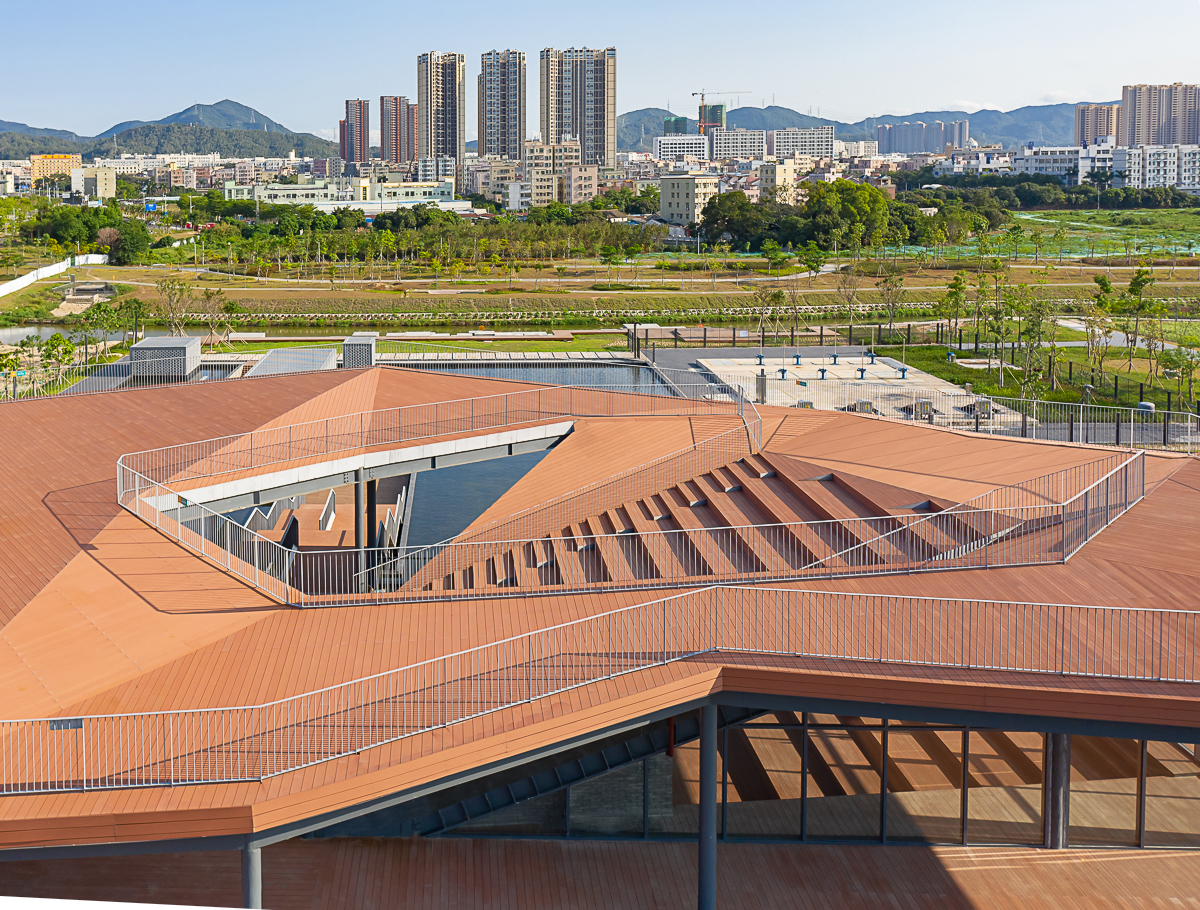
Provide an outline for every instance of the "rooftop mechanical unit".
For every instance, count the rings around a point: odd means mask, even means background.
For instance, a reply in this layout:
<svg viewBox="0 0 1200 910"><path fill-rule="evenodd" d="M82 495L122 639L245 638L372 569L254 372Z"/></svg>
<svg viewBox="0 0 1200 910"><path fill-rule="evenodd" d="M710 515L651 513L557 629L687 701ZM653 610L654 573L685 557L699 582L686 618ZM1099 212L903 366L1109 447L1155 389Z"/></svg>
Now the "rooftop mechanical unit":
<svg viewBox="0 0 1200 910"><path fill-rule="evenodd" d="M375 366L375 348L376 334L356 334L346 338L343 342L342 349L343 353L342 367L348 369L361 369Z"/></svg>
<svg viewBox="0 0 1200 910"><path fill-rule="evenodd" d="M188 378L201 366L201 339L197 336L176 337L159 337L147 338L134 344L130 350L131 375L135 382L179 381Z"/></svg>

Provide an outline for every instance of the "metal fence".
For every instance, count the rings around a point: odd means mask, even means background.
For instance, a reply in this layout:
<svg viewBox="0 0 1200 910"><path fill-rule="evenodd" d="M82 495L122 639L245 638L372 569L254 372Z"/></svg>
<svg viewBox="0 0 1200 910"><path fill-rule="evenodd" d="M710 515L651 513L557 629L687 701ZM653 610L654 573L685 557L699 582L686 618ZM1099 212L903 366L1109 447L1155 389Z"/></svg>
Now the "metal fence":
<svg viewBox="0 0 1200 910"><path fill-rule="evenodd" d="M258 705L0 722L0 792L9 794L259 780L491 714L598 681L703 655L759 654L1098 677L1119 680L1197 681L1196 640L1198 612L888 596L716 586L593 616L322 689ZM482 729L465 733L466 741L488 734Z"/></svg>
<svg viewBox="0 0 1200 910"><path fill-rule="evenodd" d="M964 430L989 435L1112 446L1124 449L1162 450L1191 454L1200 451L1200 417L1190 413L1053 402L1009 397L981 396L961 391L839 380L807 380L802 386L795 381L768 378L766 402L770 404L873 414L891 420Z"/></svg>

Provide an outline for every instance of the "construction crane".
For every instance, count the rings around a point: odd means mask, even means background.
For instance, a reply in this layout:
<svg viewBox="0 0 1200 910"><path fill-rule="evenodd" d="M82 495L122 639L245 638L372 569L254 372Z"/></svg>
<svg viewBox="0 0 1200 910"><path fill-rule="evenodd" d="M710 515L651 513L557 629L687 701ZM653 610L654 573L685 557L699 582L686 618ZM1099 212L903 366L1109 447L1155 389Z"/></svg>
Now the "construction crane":
<svg viewBox="0 0 1200 910"><path fill-rule="evenodd" d="M704 136L706 132L706 127L721 126L716 122L707 122L705 118L707 109L706 100L706 94L723 95L731 95L750 94L750 90L712 91L702 90L700 91L691 93L693 97L700 97L699 133Z"/></svg>

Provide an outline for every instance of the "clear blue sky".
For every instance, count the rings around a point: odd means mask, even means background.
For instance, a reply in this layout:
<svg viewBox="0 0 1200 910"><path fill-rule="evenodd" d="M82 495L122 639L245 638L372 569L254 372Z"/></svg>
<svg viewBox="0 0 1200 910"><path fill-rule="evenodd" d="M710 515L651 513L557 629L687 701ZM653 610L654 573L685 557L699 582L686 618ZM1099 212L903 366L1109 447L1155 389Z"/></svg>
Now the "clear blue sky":
<svg viewBox="0 0 1200 910"><path fill-rule="evenodd" d="M504 3L401 4L364 0L344 6L307 0L182 5L132 0L100 9L81 0L62 0L51 7L26 6L26 20L5 32L0 60L0 119L94 134L126 119L156 120L196 102L211 103L227 97L252 106L292 129L333 137L345 97L369 98L376 127L380 94L415 94L415 56L426 49L465 53L468 78L468 136L475 137L475 83L481 52L494 48L524 49L528 59L530 130L537 129L537 51L546 46L618 47L618 110L656 106L694 115L692 90L749 89L741 104L773 103L844 121L925 110L1000 108L1066 101L1118 99L1122 83L1200 81L1200 0L1144 0L1140 2L1027 0L975 5L938 0L916 5L890 2L730 4L701 0L681 5L612 2L548 7L523 0Z"/></svg>

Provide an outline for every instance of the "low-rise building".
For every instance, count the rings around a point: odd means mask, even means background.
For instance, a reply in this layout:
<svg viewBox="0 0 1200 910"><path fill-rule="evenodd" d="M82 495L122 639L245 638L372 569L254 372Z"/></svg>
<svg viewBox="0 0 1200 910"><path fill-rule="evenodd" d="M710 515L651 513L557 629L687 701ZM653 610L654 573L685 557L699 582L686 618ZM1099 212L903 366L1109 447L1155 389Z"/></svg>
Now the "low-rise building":
<svg viewBox="0 0 1200 910"><path fill-rule="evenodd" d="M567 168L563 178L564 196L563 200L566 204L571 205L589 202L599 194L599 168L595 165L575 165Z"/></svg>
<svg viewBox="0 0 1200 910"><path fill-rule="evenodd" d="M764 159L767 154L767 135L765 130L728 129L712 129L711 134L711 158L716 161L736 158L755 159Z"/></svg>
<svg viewBox="0 0 1200 910"><path fill-rule="evenodd" d="M226 181L223 188L223 197L226 201L245 200L277 205L311 205L318 210L330 212L341 206L356 208L368 213L381 213L421 204L432 204L449 211L470 211L470 202L455 199L454 179L437 181L401 183L383 183L364 178L351 178L345 181L333 182L318 180L305 184L267 184L241 185L233 181Z"/></svg>
<svg viewBox="0 0 1200 910"><path fill-rule="evenodd" d="M1134 147L1117 147L1113 152L1114 186L1135 189L1150 189L1158 187L1173 187L1189 193L1200 193L1200 145L1167 145L1151 146L1143 145Z"/></svg>
<svg viewBox="0 0 1200 910"><path fill-rule="evenodd" d="M830 125L807 129L795 128L767 131L766 136L766 154L781 158L790 158L800 155L815 157L833 157L835 153L835 144L834 127Z"/></svg>
<svg viewBox="0 0 1200 910"><path fill-rule="evenodd" d="M1020 149L1012 158L1012 172L1019 174L1042 174L1056 177L1068 185L1082 185L1093 171L1112 171L1115 147L1110 136L1104 140L1084 146L1037 146L1030 144Z"/></svg>
<svg viewBox="0 0 1200 910"><path fill-rule="evenodd" d="M706 203L719 192L720 177L716 174L704 174L676 172L663 176L660 185L660 218L671 224L686 226L698 221Z"/></svg>
<svg viewBox="0 0 1200 910"><path fill-rule="evenodd" d="M937 156L932 159L934 176L996 174L1011 173L1013 169L1013 159L1008 152L1000 150L981 150L955 152L949 156Z"/></svg>
<svg viewBox="0 0 1200 910"><path fill-rule="evenodd" d="M689 135L672 134L654 138L654 158L662 160L677 160L689 156L699 160L708 160L712 158L710 136L697 134Z"/></svg>
<svg viewBox="0 0 1200 910"><path fill-rule="evenodd" d="M61 174L69 176L73 170L82 167L82 159L80 154L45 154L30 156L31 181L35 182L49 176Z"/></svg>
<svg viewBox="0 0 1200 910"><path fill-rule="evenodd" d="M506 188L504 202L507 211L527 211L532 205L532 187L528 181L511 181Z"/></svg>
<svg viewBox="0 0 1200 910"><path fill-rule="evenodd" d="M778 161L763 163L758 170L758 192L761 199L788 205L797 204L797 182L799 178L813 169L812 165L813 159L807 156L801 159L791 158Z"/></svg>
<svg viewBox="0 0 1200 910"><path fill-rule="evenodd" d="M879 155L879 143L875 141L850 141L834 140L834 154L841 158L872 158Z"/></svg>
<svg viewBox="0 0 1200 910"><path fill-rule="evenodd" d="M102 200L116 198L116 171L109 167L77 167L71 171L71 189L73 194L78 193L90 198Z"/></svg>

